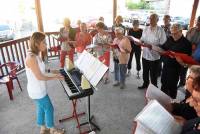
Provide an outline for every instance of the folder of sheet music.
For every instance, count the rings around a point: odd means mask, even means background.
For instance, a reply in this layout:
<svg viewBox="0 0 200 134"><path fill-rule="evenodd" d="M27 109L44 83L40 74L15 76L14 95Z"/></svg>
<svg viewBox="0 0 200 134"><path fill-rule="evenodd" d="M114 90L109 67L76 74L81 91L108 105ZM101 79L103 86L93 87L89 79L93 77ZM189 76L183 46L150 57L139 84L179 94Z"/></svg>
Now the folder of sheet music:
<svg viewBox="0 0 200 134"><path fill-rule="evenodd" d="M97 89L97 87L96 87L99 82L105 73L108 69L108 67L101 62L91 54L88 52L84 50L82 54L80 56L75 62L75 66L83 73L86 78L95 89Z"/></svg>

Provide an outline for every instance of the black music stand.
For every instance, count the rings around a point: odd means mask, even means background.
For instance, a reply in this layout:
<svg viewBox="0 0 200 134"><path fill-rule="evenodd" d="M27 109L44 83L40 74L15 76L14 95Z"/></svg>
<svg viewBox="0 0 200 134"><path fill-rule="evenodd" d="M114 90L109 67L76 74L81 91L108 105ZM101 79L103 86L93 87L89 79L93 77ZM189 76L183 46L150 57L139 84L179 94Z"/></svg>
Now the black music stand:
<svg viewBox="0 0 200 134"><path fill-rule="evenodd" d="M71 116L64 118L59 120L60 123L74 118L75 119L76 119L77 124L77 128L79 128L79 130L80 134L86 134L92 131L96 131L96 130L100 131L99 125L98 127L94 122L93 124L92 119L94 118L93 114L91 117L90 108L90 95L88 95L88 121L81 123L80 123L78 118L81 116L85 115L85 112L79 113L77 113L76 108L77 99L73 99L71 100L72 102L73 108L73 112ZM86 125L89 124L87 125L92 126L94 127L89 130L82 132L81 131L81 126Z"/></svg>
<svg viewBox="0 0 200 134"><path fill-rule="evenodd" d="M79 98L88 97L88 121L81 124L80 125L79 117L85 115L85 112L77 113L77 110L76 110L78 95L76 99L70 99L72 103L73 109L72 115L70 116L59 120L60 123L66 121L70 120L71 119L75 119L77 123L77 128L79 129L79 133L81 134L85 134L95 130L99 130L100 132L100 128L92 122L92 118L94 117L90 117L90 95L91 95L94 93L90 90L94 91L94 87L90 84L91 86L92 87L88 89L84 89L85 93L86 93L87 92L88 94L84 94L88 96L79 96ZM92 124L93 128L87 131L83 132L81 132L81 126L84 125L85 125L88 124L91 126ZM66 72L64 73L63 71L64 70L61 70L61 74L63 74L65 76L69 76L71 74ZM61 81L60 82L62 86L64 90L65 88ZM67 75L65 73L69 74ZM91 92L89 92L86 91L90 91Z"/></svg>
<svg viewBox="0 0 200 134"><path fill-rule="evenodd" d="M80 126L87 125L87 123L90 127L91 125L94 127L89 130L82 133L85 134L86 134L92 131L96 131L96 130L100 131L99 125L98 127L93 121L92 123L92 119L94 118L93 114L91 117L90 112L90 94L88 97L88 121L80 124Z"/></svg>
<svg viewBox="0 0 200 134"><path fill-rule="evenodd" d="M85 72L83 73L82 73L88 80L91 86L92 90L95 90L95 88L101 79L108 69L108 67L101 62L91 54L84 50L82 54L79 58L76 63L77 68L82 72ZM95 117L93 116L91 116L90 109L90 96L92 94L89 94L88 96L87 94L88 100L88 121L80 124L80 126L79 127L79 122L78 117L76 111L76 106L75 109L75 117L77 121L80 134L85 134L96 130L100 131L100 128L91 120ZM80 127L87 124L91 127L90 128L89 130L82 133ZM91 70L90 70L93 66L93 70L91 75ZM83 89L86 90L90 90L88 89ZM94 77L95 76L97 77Z"/></svg>
<svg viewBox="0 0 200 134"><path fill-rule="evenodd" d="M101 79L108 69L109 68L105 65L91 54L84 50L79 58L76 63L77 68L82 72L84 73L82 74L86 77L90 84L92 89L95 90L95 88ZM83 133L89 133L89 132L97 130L100 131L100 128L91 120L95 117L90 115L90 95L88 95L88 121L80 124L80 126L86 125L87 124L94 128L89 128L92 129ZM96 47L94 44L91 48L93 48L92 49ZM91 70L92 69L94 70Z"/></svg>

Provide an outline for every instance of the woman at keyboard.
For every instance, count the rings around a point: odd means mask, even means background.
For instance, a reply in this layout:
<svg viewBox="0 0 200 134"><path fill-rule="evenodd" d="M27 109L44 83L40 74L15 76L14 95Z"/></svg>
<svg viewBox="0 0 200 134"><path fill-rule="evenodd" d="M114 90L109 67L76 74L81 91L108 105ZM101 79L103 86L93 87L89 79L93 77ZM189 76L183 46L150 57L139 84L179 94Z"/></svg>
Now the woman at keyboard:
<svg viewBox="0 0 200 134"><path fill-rule="evenodd" d="M50 134L63 134L65 130L62 130L54 128L54 111L53 106L49 97L47 93L46 80L64 79L62 75L58 74L54 74L56 75L50 77L45 75L45 65L40 56L42 52L46 50L45 34L40 32L34 32L30 39L30 49L27 55L25 65L26 63L26 68L27 82L28 80L27 87L28 93L30 98L34 100L36 106L37 112L37 124L41 127L40 134L45 134L46 132L50 132ZM47 71L50 72L50 70Z"/></svg>

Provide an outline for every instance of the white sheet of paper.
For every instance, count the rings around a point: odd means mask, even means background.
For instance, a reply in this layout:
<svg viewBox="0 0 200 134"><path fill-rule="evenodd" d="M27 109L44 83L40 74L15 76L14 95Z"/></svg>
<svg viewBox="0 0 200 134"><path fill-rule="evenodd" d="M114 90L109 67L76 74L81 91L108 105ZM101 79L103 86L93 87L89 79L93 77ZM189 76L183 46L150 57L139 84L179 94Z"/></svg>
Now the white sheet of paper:
<svg viewBox="0 0 200 134"><path fill-rule="evenodd" d="M81 71L84 75L95 88L105 73L108 69L108 67L101 62L91 54L84 50L80 57L79 57L75 63L75 64Z"/></svg>
<svg viewBox="0 0 200 134"><path fill-rule="evenodd" d="M79 68L85 75L85 71L86 72L88 68L88 64L92 64L91 63L90 57L91 58L89 54L86 54L80 63Z"/></svg>
<svg viewBox="0 0 200 134"><path fill-rule="evenodd" d="M141 123L139 122L137 122L137 127L136 125L135 133L133 134L157 134L154 132L150 129Z"/></svg>
<svg viewBox="0 0 200 134"><path fill-rule="evenodd" d="M176 122L172 115L167 111L166 111L164 107L155 100L153 100L149 102L140 113L136 116L135 121L141 122L143 124L147 127L149 128L157 134L179 134L181 132L182 126Z"/></svg>
<svg viewBox="0 0 200 134"><path fill-rule="evenodd" d="M159 89L152 84L149 84L148 88L147 89L146 94L145 96L148 101L155 99L156 100L163 106L165 107L166 106L170 103L171 103L172 100L171 97L170 97Z"/></svg>
<svg viewBox="0 0 200 134"><path fill-rule="evenodd" d="M92 85L97 86L97 85L101 79L108 69L108 67L102 63L96 70L97 70L94 74L90 81Z"/></svg>
<svg viewBox="0 0 200 134"><path fill-rule="evenodd" d="M92 56L90 56L90 59L87 63L87 68L85 68L84 73L84 74L89 81L95 72L95 70L93 66L94 66L96 59Z"/></svg>
<svg viewBox="0 0 200 134"><path fill-rule="evenodd" d="M81 63L86 55L87 55L87 51L84 50L75 62L75 66L78 68L82 68L80 67Z"/></svg>
<svg viewBox="0 0 200 134"><path fill-rule="evenodd" d="M92 63L90 67L91 68L87 70L86 76L88 79L89 80L93 79L92 78L95 73L95 71L96 73L98 69L101 65L101 61L100 63L99 60L98 60L94 57L91 58L93 62Z"/></svg>

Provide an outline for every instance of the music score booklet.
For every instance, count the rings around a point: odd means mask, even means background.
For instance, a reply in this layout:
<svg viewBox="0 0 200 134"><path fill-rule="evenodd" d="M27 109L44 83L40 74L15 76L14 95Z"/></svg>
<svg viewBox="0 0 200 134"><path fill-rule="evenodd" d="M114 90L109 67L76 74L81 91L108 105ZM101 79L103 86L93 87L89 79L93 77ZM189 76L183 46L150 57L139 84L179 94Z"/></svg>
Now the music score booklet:
<svg viewBox="0 0 200 134"><path fill-rule="evenodd" d="M147 128L143 130L150 129L153 133L154 134L178 134L181 132L182 126L178 123L176 121L172 115L160 104L155 100L151 100L153 101L150 101L136 117L135 116L135 121L140 123L144 126L142 127L146 127ZM146 133L149 134L153 134L151 133ZM136 129L137 131L137 126ZM141 129L140 131L142 131Z"/></svg>
<svg viewBox="0 0 200 134"><path fill-rule="evenodd" d="M84 50L80 56L75 62L75 66L81 71L90 83L91 85L92 83L93 87L96 87L99 82L102 78L108 69L108 67L101 62L91 54L85 50Z"/></svg>
<svg viewBox="0 0 200 134"><path fill-rule="evenodd" d="M154 100L154 99L158 101L161 105L165 107L165 106L169 105L172 101L171 97L166 94L163 92L158 88L152 84L150 83L146 91L145 98L148 100L146 101Z"/></svg>

